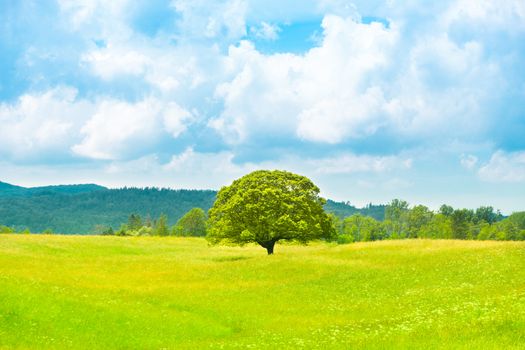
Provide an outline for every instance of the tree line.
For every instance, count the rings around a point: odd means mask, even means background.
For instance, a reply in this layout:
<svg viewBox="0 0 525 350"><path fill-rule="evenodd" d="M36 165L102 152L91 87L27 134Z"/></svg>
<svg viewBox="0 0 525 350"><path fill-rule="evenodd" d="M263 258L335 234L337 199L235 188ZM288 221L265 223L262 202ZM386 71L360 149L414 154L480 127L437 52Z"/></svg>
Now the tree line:
<svg viewBox="0 0 525 350"><path fill-rule="evenodd" d="M144 219L138 214L131 214L126 223L122 223L117 231L110 226L99 225L95 227L94 234L105 235L128 236L187 236L202 237L206 236L206 213L200 208L192 208L177 221L175 225L171 226L168 223L168 215L162 214L156 219L152 219L147 215Z"/></svg>
<svg viewBox="0 0 525 350"><path fill-rule="evenodd" d="M423 238L432 239L503 240L525 240L525 212L517 212L505 218L500 212L489 206L483 206L476 209L455 209L448 205L442 205L438 211L433 211L423 205L416 205L412 207L405 201L396 199L384 207L384 220L379 220L373 217L357 213L344 217L329 213L336 234L331 240L341 244L363 241L372 241L390 239ZM89 233L99 235L134 236L183 236L204 237L207 233L207 214L202 208L193 208L186 213L173 225L169 225L168 215L163 214L153 219L148 215L144 216L134 213L129 216L127 222L121 224L119 228L115 230L112 226L100 224L94 227ZM29 229L16 230L12 227L0 225L0 233L19 233L26 234L30 233ZM49 228L36 233L53 234L53 230Z"/></svg>
<svg viewBox="0 0 525 350"><path fill-rule="evenodd" d="M149 217L158 219L163 212L168 218L168 225L171 229L184 214L195 207L201 208L206 212L210 209L216 199L217 191L207 190L175 190L156 187L109 189L96 185L67 185L26 188L0 182L0 223L19 233L27 230L40 233L44 231L66 234L88 234L93 233L96 226L98 231L111 227L117 231L121 224L126 222L131 213L140 215L146 223ZM384 216L385 205L368 205L364 208L357 208L346 202L336 202L328 199L324 207L328 213L333 213L342 218L358 213L374 217L378 220L383 220Z"/></svg>
<svg viewBox="0 0 525 350"><path fill-rule="evenodd" d="M488 206L483 206L476 209L455 209L448 205L442 205L439 210L435 212L423 205L416 205L412 207L406 201L395 199L385 207L385 219L380 221L370 217L356 214L343 219L331 214L332 221L337 231L336 241L340 243L348 243L360 241L371 241L389 239L421 238L438 239L500 240L525 240L525 212L516 212L506 218L492 207Z"/></svg>

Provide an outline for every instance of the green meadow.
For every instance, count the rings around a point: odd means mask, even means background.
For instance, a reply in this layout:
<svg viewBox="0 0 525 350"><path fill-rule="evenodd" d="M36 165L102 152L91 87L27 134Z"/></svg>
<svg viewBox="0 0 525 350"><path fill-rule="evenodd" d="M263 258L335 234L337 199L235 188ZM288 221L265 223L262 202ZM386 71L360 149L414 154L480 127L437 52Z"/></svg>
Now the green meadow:
<svg viewBox="0 0 525 350"><path fill-rule="evenodd" d="M209 247L204 239L191 238L66 236L40 235L0 235L0 349L207 349L301 349L396 349L525 349L525 243L440 240L418 240L386 241L340 245L314 243L307 246L277 244L273 257L257 246L237 247Z"/></svg>

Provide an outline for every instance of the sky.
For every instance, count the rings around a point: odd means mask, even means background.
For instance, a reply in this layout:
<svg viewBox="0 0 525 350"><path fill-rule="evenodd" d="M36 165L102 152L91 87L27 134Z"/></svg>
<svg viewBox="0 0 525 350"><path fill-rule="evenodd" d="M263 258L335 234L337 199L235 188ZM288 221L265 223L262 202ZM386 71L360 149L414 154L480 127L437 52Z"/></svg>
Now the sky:
<svg viewBox="0 0 525 350"><path fill-rule="evenodd" d="M111 187L124 186L217 189L256 169L283 169L310 177L320 188L323 196L359 206L399 198L436 209L443 203L469 208L490 205L507 213L525 209L525 2L521 0L448 0L428 2L412 0L121 0L1 0L0 5L0 181L26 186L56 184L95 183Z"/></svg>

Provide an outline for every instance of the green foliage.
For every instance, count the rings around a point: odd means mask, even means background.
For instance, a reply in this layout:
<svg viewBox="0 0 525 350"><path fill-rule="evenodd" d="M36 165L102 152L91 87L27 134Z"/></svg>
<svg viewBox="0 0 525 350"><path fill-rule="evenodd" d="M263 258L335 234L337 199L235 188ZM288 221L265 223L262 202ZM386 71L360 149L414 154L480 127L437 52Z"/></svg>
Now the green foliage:
<svg viewBox="0 0 525 350"><path fill-rule="evenodd" d="M502 219L501 213L499 213L495 212L493 207L489 206L483 206L476 209L474 216L474 221L477 222L485 222L487 223L492 224Z"/></svg>
<svg viewBox="0 0 525 350"><path fill-rule="evenodd" d="M385 220L390 222L388 236L398 237L400 238L407 234L407 214L409 210L409 203L403 200L395 199L386 207L385 214Z"/></svg>
<svg viewBox="0 0 525 350"><path fill-rule="evenodd" d="M7 226L1 225L0 226L0 234L10 233L14 233L15 231L15 230Z"/></svg>
<svg viewBox="0 0 525 350"><path fill-rule="evenodd" d="M525 229L520 225L525 225L525 212L516 213L503 220L501 215L490 207L481 207L475 211L467 209L455 209L444 204L436 214L424 206L418 205L410 208L406 202L395 199L386 209L387 219L382 222L358 214L350 216L341 222L332 218L333 223L338 235L336 241L341 244L359 241L412 238L499 240L525 240Z"/></svg>
<svg viewBox="0 0 525 350"><path fill-rule="evenodd" d="M451 218L451 225L453 238L460 239L465 239L469 238L469 224L472 220L473 216L473 211L466 209L457 209L452 212Z"/></svg>
<svg viewBox="0 0 525 350"><path fill-rule="evenodd" d="M154 235L163 236L167 236L169 235L169 231L168 224L167 225L168 220L167 216L165 214L161 214L158 220L155 222L153 230Z"/></svg>
<svg viewBox="0 0 525 350"><path fill-rule="evenodd" d="M525 211L523 212L516 212L509 216L508 220L515 224L520 230L525 230Z"/></svg>
<svg viewBox="0 0 525 350"><path fill-rule="evenodd" d="M136 214L131 214L128 219L128 221L127 226L129 230L139 230L143 225L140 215Z"/></svg>
<svg viewBox="0 0 525 350"><path fill-rule="evenodd" d="M450 239L453 237L450 217L440 213L436 214L432 214L430 221L426 225L422 226L417 236L423 238L446 239Z"/></svg>
<svg viewBox="0 0 525 350"><path fill-rule="evenodd" d="M121 225L119 229L115 234L117 236L127 236L129 235L128 231L129 232L128 226L125 224L121 224Z"/></svg>
<svg viewBox="0 0 525 350"><path fill-rule="evenodd" d="M4 188L0 185L0 222L7 226L13 227L18 231L26 227L35 232L41 232L49 227L55 232L67 234L88 234L93 233L93 228L97 225L116 228L122 223L127 221L131 213L143 221L143 225L148 226L152 224L147 221L148 216L158 218L164 212L170 219L168 226L174 225L180 217L192 208L199 207L206 211L210 208L215 199L216 192L205 190L176 190L152 188L135 188L107 189L94 185L62 186L52 186L36 189L29 189L5 184ZM132 225L134 229L139 229L142 225L138 222Z"/></svg>
<svg viewBox="0 0 525 350"><path fill-rule="evenodd" d="M333 214L342 219L346 217L351 216L355 214L361 214L365 216L369 216L381 221L385 219L385 205L377 205L369 204L362 208L357 208L353 206L348 202L336 202L328 199L324 206L325 211Z"/></svg>
<svg viewBox="0 0 525 350"><path fill-rule="evenodd" d="M347 237L347 239L354 241L372 241L382 239L384 236L381 226L379 222L373 218L361 215L362 214L357 214L347 218L343 221L342 234Z"/></svg>
<svg viewBox="0 0 525 350"><path fill-rule="evenodd" d="M159 234L155 232L153 227L143 226L135 230L130 230L126 231L126 235L135 237L144 236L152 236L157 235Z"/></svg>
<svg viewBox="0 0 525 350"><path fill-rule="evenodd" d="M454 211L454 208L451 206L444 204L440 207L439 212L439 213L443 215L448 217L452 215Z"/></svg>
<svg viewBox="0 0 525 350"><path fill-rule="evenodd" d="M223 187L217 195L217 199L209 212L209 228L207 238L210 243L215 244L222 243L242 245L253 242L257 243L268 250L268 254L272 254L275 243L280 240L296 241L302 243L321 238L330 239L335 232L330 217L324 212L323 205L326 201L319 196L319 188L312 183L308 178L285 171L270 171L262 170L253 172L235 181L229 186Z"/></svg>
<svg viewBox="0 0 525 350"><path fill-rule="evenodd" d="M112 227L111 226L101 225L95 225L94 229L93 229L92 233L96 235L115 235L115 233Z"/></svg>
<svg viewBox="0 0 525 350"><path fill-rule="evenodd" d="M49 228L45 230L41 233L46 234L50 234L48 235L53 234L54 234L53 230Z"/></svg>
<svg viewBox="0 0 525 350"><path fill-rule="evenodd" d="M205 212L200 208L193 208L180 219L172 229L172 234L178 236L199 236L203 237L206 236L206 222L207 218Z"/></svg>
<svg viewBox="0 0 525 350"><path fill-rule="evenodd" d="M148 216L144 221L142 221L139 215L134 214L130 215L126 224L121 224L119 229L115 234L112 228L102 225L97 225L94 231L98 234L105 235L128 236L168 236L170 233L168 225L168 218L166 214L161 214L159 218L152 222Z"/></svg>
<svg viewBox="0 0 525 350"><path fill-rule="evenodd" d="M428 207L421 205L417 205L407 212L405 213L406 217L407 225L407 234L408 238L416 238L420 236L423 228L424 227L428 226L432 219L433 214Z"/></svg>

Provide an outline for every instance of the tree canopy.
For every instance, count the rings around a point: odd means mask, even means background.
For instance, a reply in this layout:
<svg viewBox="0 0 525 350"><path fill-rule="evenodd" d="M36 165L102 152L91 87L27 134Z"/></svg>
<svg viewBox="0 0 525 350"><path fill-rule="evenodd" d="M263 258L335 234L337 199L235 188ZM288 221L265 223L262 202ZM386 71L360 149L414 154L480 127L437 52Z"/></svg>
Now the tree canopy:
<svg viewBox="0 0 525 350"><path fill-rule="evenodd" d="M193 208L182 217L176 224L173 228L173 235L180 236L206 236L206 215L204 211L200 208Z"/></svg>
<svg viewBox="0 0 525 350"><path fill-rule="evenodd" d="M241 245L253 242L258 244L267 249L268 254L273 254L274 244L280 240L296 241L302 243L321 238L331 238L335 232L332 222L322 207L327 202L319 196L319 189L309 178L289 172L277 170L272 171L260 170L251 173L235 181L229 186L223 187L217 195L217 199L209 212L207 240L211 243L216 244L223 243Z"/></svg>

